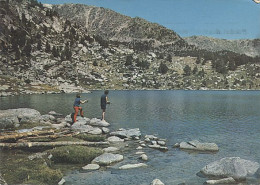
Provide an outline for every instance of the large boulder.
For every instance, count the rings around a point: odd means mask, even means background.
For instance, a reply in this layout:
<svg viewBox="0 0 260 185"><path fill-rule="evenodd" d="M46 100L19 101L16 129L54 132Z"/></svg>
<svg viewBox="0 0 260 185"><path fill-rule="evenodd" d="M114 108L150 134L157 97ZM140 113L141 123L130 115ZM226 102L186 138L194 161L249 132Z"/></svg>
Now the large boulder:
<svg viewBox="0 0 260 185"><path fill-rule="evenodd" d="M193 150L200 151L204 151L215 152L219 151L219 150L218 146L214 143L200 143L199 141L195 140L187 142L182 142L179 144L179 148L182 149Z"/></svg>
<svg viewBox="0 0 260 185"><path fill-rule="evenodd" d="M89 123L90 125L94 126L103 127L107 127L111 125L107 122L105 121L103 121L101 120L96 118L92 118Z"/></svg>
<svg viewBox="0 0 260 185"><path fill-rule="evenodd" d="M139 128L135 128L133 129L121 129L117 131L109 133L111 134L109 135L116 136L122 138L133 138L141 136L141 132L140 132Z"/></svg>
<svg viewBox="0 0 260 185"><path fill-rule="evenodd" d="M95 158L92 162L92 163L102 165L109 165L113 163L122 161L124 157L122 156L124 155L116 154L109 153L106 153L102 154L102 155Z"/></svg>
<svg viewBox="0 0 260 185"><path fill-rule="evenodd" d="M213 162L207 165L203 168L202 167L201 173L207 176L222 177L232 177L235 179L245 179L246 177L254 175L256 173L260 166L259 163L250 161L248 160L242 159L239 157L229 157L225 158L222 158L221 160Z"/></svg>
<svg viewBox="0 0 260 185"><path fill-rule="evenodd" d="M78 121L74 123L71 127L72 130L74 130L78 131L82 133L87 133L95 135L99 135L102 134L102 130L101 129L97 127L93 127L89 125L85 125L87 124L83 121Z"/></svg>
<svg viewBox="0 0 260 185"><path fill-rule="evenodd" d="M35 123L40 122L41 118L41 115L39 111L33 109L27 108L21 108L17 109L12 109L4 110L0 110L0 129L14 128L17 124Z"/></svg>

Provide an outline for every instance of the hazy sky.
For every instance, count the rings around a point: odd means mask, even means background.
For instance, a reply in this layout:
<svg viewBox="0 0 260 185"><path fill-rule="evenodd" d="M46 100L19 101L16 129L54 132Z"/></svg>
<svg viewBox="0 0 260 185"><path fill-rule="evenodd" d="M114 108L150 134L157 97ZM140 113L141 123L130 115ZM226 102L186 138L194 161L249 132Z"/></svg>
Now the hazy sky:
<svg viewBox="0 0 260 185"><path fill-rule="evenodd" d="M260 38L260 4L257 4L251 0L38 0L43 3L53 4L74 3L92 5L111 9L122 14L134 17L139 16L151 22L158 23L173 30L183 37L195 35L202 35L219 38L229 39Z"/></svg>

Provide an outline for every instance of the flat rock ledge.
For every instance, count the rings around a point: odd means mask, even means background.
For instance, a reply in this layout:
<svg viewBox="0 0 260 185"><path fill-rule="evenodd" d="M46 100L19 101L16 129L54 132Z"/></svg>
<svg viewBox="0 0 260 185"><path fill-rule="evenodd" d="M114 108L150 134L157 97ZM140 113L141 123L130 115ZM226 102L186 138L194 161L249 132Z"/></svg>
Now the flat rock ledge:
<svg viewBox="0 0 260 185"><path fill-rule="evenodd" d="M120 167L118 168L123 170L136 168L143 167L147 167L147 165L143 163L139 163L135 164L127 164Z"/></svg>
<svg viewBox="0 0 260 185"><path fill-rule="evenodd" d="M259 163L250 161L248 160L242 159L239 157L226 157L228 158L223 158L217 161L211 163L202 168L200 172L205 175L211 177L231 177L235 179L236 180L243 180L247 177L253 176L256 173L260 166Z"/></svg>
<svg viewBox="0 0 260 185"><path fill-rule="evenodd" d="M89 164L81 168L84 170L91 171L98 170L100 167L100 165L96 164Z"/></svg>
<svg viewBox="0 0 260 185"><path fill-rule="evenodd" d="M222 184L236 184L236 180L235 182L234 178L230 177L226 178L217 180L208 180L204 183L207 184L211 185Z"/></svg>
<svg viewBox="0 0 260 185"><path fill-rule="evenodd" d="M181 144L175 144L175 147L177 147L181 149L192 150L200 151L215 152L219 151L219 150L218 146L214 143L202 143L196 140L192 140L194 141L184 142L179 143Z"/></svg>
<svg viewBox="0 0 260 185"><path fill-rule="evenodd" d="M150 185L164 185L164 184L161 180L157 179L154 179L151 183Z"/></svg>
<svg viewBox="0 0 260 185"><path fill-rule="evenodd" d="M163 150L168 150L168 148L167 147L156 144L152 144L154 145L149 145L147 146L154 149Z"/></svg>
<svg viewBox="0 0 260 185"><path fill-rule="evenodd" d="M122 161L124 159L123 155L117 154L107 153L105 153L95 158L92 162L92 164L97 164L106 166L111 164L114 163Z"/></svg>
<svg viewBox="0 0 260 185"><path fill-rule="evenodd" d="M122 128L114 132L111 132L110 135L112 136L116 136L122 138L134 138L139 137L141 136L141 132L140 132L139 128L129 129L124 129Z"/></svg>

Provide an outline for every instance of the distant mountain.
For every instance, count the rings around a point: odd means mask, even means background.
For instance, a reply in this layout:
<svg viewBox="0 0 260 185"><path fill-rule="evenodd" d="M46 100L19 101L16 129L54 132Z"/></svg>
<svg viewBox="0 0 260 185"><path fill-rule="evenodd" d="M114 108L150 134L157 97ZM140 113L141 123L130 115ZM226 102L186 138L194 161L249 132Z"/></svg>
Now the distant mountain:
<svg viewBox="0 0 260 185"><path fill-rule="evenodd" d="M76 4L65 4L61 5L56 5L52 6L53 10L57 11L61 16L73 22L75 22L85 27L87 31L93 34L101 36L104 39L121 42L125 42L129 43L135 40L149 41L155 46L159 46L163 44L175 43L179 41L184 42L184 40L176 33L172 30L170 30L160 25L155 23L151 23L143 19L138 17L134 18L120 14L111 10L100 7L96 7L84 5Z"/></svg>
<svg viewBox="0 0 260 185"><path fill-rule="evenodd" d="M260 57L252 57L232 51L210 51L189 44L175 32L155 23L150 22L140 18L133 18L125 16L108 9L78 4L52 5L44 5L34 0L0 0L0 96L15 94L75 92L94 89L260 89Z"/></svg>
<svg viewBox="0 0 260 185"><path fill-rule="evenodd" d="M246 39L242 40L230 40L213 38L202 36L191 36L193 37L188 37L184 38L189 44L194 45L199 48L215 52L224 50L231 51L236 53L243 54L254 57L256 56L260 56L260 39L256 39L250 40Z"/></svg>

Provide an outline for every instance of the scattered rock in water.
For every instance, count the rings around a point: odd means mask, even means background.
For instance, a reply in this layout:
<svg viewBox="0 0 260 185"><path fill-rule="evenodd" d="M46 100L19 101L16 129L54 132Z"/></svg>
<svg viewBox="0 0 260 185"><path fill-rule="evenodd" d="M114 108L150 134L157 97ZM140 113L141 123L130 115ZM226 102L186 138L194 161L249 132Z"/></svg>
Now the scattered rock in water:
<svg viewBox="0 0 260 185"><path fill-rule="evenodd" d="M164 146L161 146L157 144L153 145L148 145L148 147L155 149L164 150L168 150L168 148Z"/></svg>
<svg viewBox="0 0 260 185"><path fill-rule="evenodd" d="M151 183L151 185L164 185L164 183L160 182L162 181L158 179L154 179Z"/></svg>
<svg viewBox="0 0 260 185"><path fill-rule="evenodd" d="M109 133L111 134L109 135L116 136L117 136L121 138L134 138L138 137L138 140L141 135L141 133L139 129L140 128L135 128L133 129L121 129L117 131Z"/></svg>
<svg viewBox="0 0 260 185"><path fill-rule="evenodd" d="M162 146L165 146L166 145L165 141L160 140L156 142L158 143L158 144Z"/></svg>
<svg viewBox="0 0 260 185"><path fill-rule="evenodd" d="M95 158L92 162L93 163L99 164L100 165L104 165L106 166L111 164L114 163L122 161L124 159L123 155L117 154L107 153L105 153Z"/></svg>
<svg viewBox="0 0 260 185"><path fill-rule="evenodd" d="M158 140L158 137L157 137L153 135L146 135L145 138L151 140Z"/></svg>
<svg viewBox="0 0 260 185"><path fill-rule="evenodd" d="M194 150L198 151L202 151L215 152L219 151L219 150L218 146L214 143L200 143L199 141L195 140L194 141L184 142L179 143L181 144L176 144L173 146L179 147L181 149Z"/></svg>
<svg viewBox="0 0 260 185"><path fill-rule="evenodd" d="M127 164L120 167L118 168L120 169L124 169L122 170L129 169L130 169L142 167L147 167L147 165L143 163L138 163L136 164Z"/></svg>
<svg viewBox="0 0 260 185"><path fill-rule="evenodd" d="M140 146L139 146L135 149L140 150L144 148Z"/></svg>
<svg viewBox="0 0 260 185"><path fill-rule="evenodd" d="M101 167L97 164L89 164L81 168L84 170L91 171L97 170Z"/></svg>
<svg viewBox="0 0 260 185"><path fill-rule="evenodd" d="M103 151L106 152L114 152L120 150L118 148L114 147L107 147L109 148L104 148Z"/></svg>
<svg viewBox="0 0 260 185"><path fill-rule="evenodd" d="M106 139L111 143L125 142L124 141L124 139L122 139L116 136L112 136Z"/></svg>
<svg viewBox="0 0 260 185"><path fill-rule="evenodd" d="M101 120L96 118L92 118L89 123L90 125L94 126L103 127L107 127L111 125L107 122L105 121L103 121Z"/></svg>
<svg viewBox="0 0 260 185"><path fill-rule="evenodd" d="M148 156L146 154L142 154L140 157L140 159L144 160L145 161L149 160L148 159Z"/></svg>
<svg viewBox="0 0 260 185"><path fill-rule="evenodd" d="M232 177L236 180L237 179L244 179L249 176L253 176L256 173L260 166L259 163L250 161L248 160L242 159L239 157L226 157L228 158L223 158L217 161L211 163L202 168L201 173L207 176L214 177Z"/></svg>
<svg viewBox="0 0 260 185"><path fill-rule="evenodd" d="M237 182L231 177L226 178L217 180L208 180L204 183L207 184L213 185L220 184L234 184Z"/></svg>
<svg viewBox="0 0 260 185"><path fill-rule="evenodd" d="M46 122L49 121L54 121L57 119L52 115L47 114L45 115L41 115L41 119Z"/></svg>

